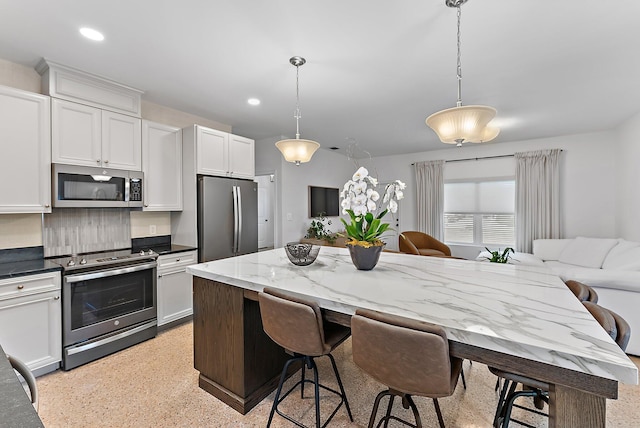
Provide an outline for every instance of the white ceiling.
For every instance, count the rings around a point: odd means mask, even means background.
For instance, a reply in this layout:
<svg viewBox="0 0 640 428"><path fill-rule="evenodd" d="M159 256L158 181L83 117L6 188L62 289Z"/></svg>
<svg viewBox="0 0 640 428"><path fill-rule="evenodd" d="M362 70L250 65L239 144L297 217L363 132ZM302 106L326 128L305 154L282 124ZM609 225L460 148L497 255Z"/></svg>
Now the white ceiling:
<svg viewBox="0 0 640 428"><path fill-rule="evenodd" d="M295 54L308 59L300 71L301 138L318 140L324 149L337 145L343 153L351 140L375 156L417 152L445 147L423 121L430 113L456 105L456 10L445 6L444 0L267 0L91 0L0 0L0 58L33 67L42 57L144 90L147 100L232 125L234 133L257 139L295 135L295 69L288 61ZM572 0L556 1L524 0L471 0L462 7L462 38L463 104L486 104L496 108L502 131L495 143L611 129L640 110L640 2L636 0ZM103 43L92 42L78 35L79 26L90 26L106 34ZM249 97L258 97L263 103L256 108L246 104Z"/></svg>

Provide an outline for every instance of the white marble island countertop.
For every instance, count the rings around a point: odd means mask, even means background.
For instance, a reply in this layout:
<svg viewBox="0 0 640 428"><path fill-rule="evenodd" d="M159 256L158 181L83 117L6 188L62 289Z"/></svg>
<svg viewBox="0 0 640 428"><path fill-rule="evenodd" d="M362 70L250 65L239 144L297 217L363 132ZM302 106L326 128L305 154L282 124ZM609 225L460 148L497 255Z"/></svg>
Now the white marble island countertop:
<svg viewBox="0 0 640 428"><path fill-rule="evenodd" d="M430 322L443 326L451 340L630 384L638 384L637 368L568 289L560 279L545 268L388 253L382 253L378 265L371 271L359 271L353 266L347 248L322 247L317 260L312 265L301 267L291 264L283 248L189 266L187 272L196 276L259 292L266 286L278 288L314 298L325 308L352 316L357 308L365 308Z"/></svg>

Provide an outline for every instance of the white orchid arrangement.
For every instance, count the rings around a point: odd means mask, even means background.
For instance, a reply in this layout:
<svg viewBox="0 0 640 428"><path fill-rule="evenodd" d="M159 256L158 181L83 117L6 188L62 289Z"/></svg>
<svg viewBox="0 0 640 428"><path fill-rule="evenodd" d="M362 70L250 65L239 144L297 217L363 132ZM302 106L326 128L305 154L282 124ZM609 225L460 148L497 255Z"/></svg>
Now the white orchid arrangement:
<svg viewBox="0 0 640 428"><path fill-rule="evenodd" d="M380 245L379 237L388 229L389 224L380 221L389 211L396 214L398 207L397 201L403 199L403 191L407 185L399 180L394 181L386 186L382 198L382 203L378 204L381 196L375 189L378 184L378 180L370 175L366 168L360 167L354 174L351 180L346 182L340 196L342 200L341 204L343 214L349 214L351 220L348 224L344 219L340 219L345 227L347 236L353 241L365 242L369 245ZM377 210L384 207L384 209L376 215Z"/></svg>

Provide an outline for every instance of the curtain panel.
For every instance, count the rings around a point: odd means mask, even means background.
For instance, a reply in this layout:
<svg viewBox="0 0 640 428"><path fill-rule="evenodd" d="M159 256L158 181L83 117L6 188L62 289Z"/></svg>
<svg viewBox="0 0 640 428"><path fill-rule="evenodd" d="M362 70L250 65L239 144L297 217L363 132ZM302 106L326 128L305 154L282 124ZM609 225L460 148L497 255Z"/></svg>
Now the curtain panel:
<svg viewBox="0 0 640 428"><path fill-rule="evenodd" d="M532 253L533 239L560 238L560 198L559 159L562 149L554 149L515 153L516 165L516 205L515 209L516 227L516 251Z"/></svg>
<svg viewBox="0 0 640 428"><path fill-rule="evenodd" d="M417 218L418 230L428 234L439 240L443 241L444 235L444 181L443 176L445 160L436 160L434 161L425 161L415 163L416 186L417 198Z"/></svg>

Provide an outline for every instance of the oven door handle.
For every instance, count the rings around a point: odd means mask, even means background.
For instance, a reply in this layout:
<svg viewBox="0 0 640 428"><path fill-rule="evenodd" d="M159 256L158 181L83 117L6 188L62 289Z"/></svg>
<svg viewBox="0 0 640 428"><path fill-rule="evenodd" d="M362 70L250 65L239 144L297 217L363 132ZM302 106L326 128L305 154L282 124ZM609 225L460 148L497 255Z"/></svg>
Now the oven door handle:
<svg viewBox="0 0 640 428"><path fill-rule="evenodd" d="M65 281L68 283L72 283L89 280L102 278L124 274L155 268L158 264L154 261L155 262L141 264L133 266L126 267L82 274L68 275L65 276Z"/></svg>

